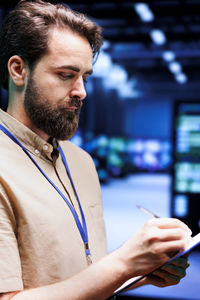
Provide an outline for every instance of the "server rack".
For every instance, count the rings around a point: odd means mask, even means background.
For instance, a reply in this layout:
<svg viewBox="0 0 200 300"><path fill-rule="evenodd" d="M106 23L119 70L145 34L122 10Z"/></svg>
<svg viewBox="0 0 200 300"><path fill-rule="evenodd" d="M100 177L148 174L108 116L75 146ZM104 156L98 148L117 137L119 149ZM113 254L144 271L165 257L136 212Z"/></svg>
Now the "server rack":
<svg viewBox="0 0 200 300"><path fill-rule="evenodd" d="M171 215L182 220L190 227L194 234L200 233L200 101L177 101L174 103L173 134L173 160L171 194Z"/></svg>

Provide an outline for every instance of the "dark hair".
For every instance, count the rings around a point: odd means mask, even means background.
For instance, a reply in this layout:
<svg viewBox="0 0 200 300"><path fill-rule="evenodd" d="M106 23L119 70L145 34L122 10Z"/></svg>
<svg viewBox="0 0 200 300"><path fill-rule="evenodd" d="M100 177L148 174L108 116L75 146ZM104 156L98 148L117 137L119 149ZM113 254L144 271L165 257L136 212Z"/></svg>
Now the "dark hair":
<svg viewBox="0 0 200 300"><path fill-rule="evenodd" d="M48 34L50 27L54 26L63 28L64 27L68 28L82 36L86 37L93 51L93 57L98 53L102 44L101 28L96 24L85 16L84 14L73 11L69 7L59 4L53 4L39 0L35 0L31 1L27 0L20 0L14 10L11 11L5 19L2 25L0 35L0 80L4 88L8 89L8 81L9 77L7 64L10 57L14 55L18 55L24 59L32 69L40 57L46 52L48 43Z"/></svg>

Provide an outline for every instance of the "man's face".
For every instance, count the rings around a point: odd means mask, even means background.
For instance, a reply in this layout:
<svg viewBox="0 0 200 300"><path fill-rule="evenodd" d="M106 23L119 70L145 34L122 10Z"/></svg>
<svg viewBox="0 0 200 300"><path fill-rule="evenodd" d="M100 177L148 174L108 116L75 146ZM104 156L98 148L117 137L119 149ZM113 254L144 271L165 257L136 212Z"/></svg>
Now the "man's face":
<svg viewBox="0 0 200 300"><path fill-rule="evenodd" d="M24 102L24 106L28 116L33 126L46 133L49 137L53 137L62 140L70 138L75 132L78 126L79 115L82 104L82 100L86 97L84 82L92 71L92 50L87 40L77 34L65 29L52 29L49 35L48 52L39 60L34 69L29 75L25 91Z"/></svg>

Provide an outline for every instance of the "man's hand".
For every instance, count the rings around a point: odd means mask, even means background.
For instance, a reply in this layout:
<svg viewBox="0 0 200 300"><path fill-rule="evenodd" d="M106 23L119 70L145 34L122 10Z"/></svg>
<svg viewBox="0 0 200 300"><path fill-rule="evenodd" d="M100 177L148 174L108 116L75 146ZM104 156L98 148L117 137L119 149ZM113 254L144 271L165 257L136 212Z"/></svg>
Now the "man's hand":
<svg viewBox="0 0 200 300"><path fill-rule="evenodd" d="M143 284L150 284L154 285L158 287L164 287L178 284L182 278L184 278L186 274L186 270L189 266L190 265L188 261L187 256L183 256L174 260L174 261L169 264L166 265L155 271L144 279Z"/></svg>
<svg viewBox="0 0 200 300"><path fill-rule="evenodd" d="M184 223L177 219L167 218L158 218L160 219L153 218L148 221L136 234L119 249L119 253L126 266L126 270L130 272L130 277L147 274L162 266L165 263L176 253L183 251L191 240L191 230ZM164 267L155 273L154 276L157 276L169 282L172 278L175 280L174 276L179 278L185 274L184 270L186 267L186 263L184 258L183 258Z"/></svg>

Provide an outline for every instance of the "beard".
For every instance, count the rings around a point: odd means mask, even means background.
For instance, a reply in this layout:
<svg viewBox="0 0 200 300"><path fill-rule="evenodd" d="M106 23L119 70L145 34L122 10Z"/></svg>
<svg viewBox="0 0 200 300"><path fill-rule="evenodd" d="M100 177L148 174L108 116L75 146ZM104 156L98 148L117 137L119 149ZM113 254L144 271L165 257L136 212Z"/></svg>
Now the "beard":
<svg viewBox="0 0 200 300"><path fill-rule="evenodd" d="M24 106L27 113L29 117L32 122L36 127L44 132L50 137L55 138L58 140L64 140L69 139L73 136L76 131L78 127L79 121L79 116L82 104L82 101L75 97L68 102L64 105L63 102L55 105L50 104L48 100L42 93L42 92L32 77L30 77L28 81L24 99ZM67 109L72 106L76 106L78 108L74 111L68 111Z"/></svg>

